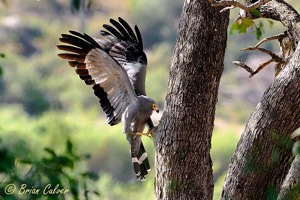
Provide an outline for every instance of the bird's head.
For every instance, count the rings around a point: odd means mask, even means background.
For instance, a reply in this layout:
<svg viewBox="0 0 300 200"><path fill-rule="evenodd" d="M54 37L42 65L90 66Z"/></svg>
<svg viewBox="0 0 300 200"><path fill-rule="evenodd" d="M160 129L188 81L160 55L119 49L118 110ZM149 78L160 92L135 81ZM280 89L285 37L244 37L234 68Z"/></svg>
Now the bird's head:
<svg viewBox="0 0 300 200"><path fill-rule="evenodd" d="M147 110L149 110L150 107L152 111L156 111L157 113L159 112L159 108L157 104L153 99L143 95L139 95L141 96L138 96L139 101L143 108Z"/></svg>

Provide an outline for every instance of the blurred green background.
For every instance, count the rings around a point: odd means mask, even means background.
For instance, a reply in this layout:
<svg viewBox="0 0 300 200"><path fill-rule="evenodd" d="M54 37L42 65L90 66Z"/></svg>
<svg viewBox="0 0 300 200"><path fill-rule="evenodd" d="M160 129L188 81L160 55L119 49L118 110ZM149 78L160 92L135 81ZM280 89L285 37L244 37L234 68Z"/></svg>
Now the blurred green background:
<svg viewBox="0 0 300 200"><path fill-rule="evenodd" d="M154 0L150 1L118 0L103 1L55 0L1 0L0 5L0 146L0 199L126 199L154 199L153 181L154 169L145 182L136 182L132 168L128 145L119 125L112 127L107 125L99 104L90 87L85 85L77 76L73 69L57 56L59 52L56 47L60 34L72 30L84 32L94 37L100 37L98 32L109 19L120 16L133 25L137 24L141 31L148 58L147 93L163 107L165 95L167 91L168 73L183 2L179 0ZM227 167L240 135L250 115L263 93L274 77L274 68L268 67L250 80L246 71L231 64L232 60L242 60L254 68L266 60L268 56L251 52L240 52L239 49L258 43L252 29L246 34L240 35L235 32L229 35L224 72L221 82L212 146L212 152L215 186L215 199L219 197ZM48 184L56 185L71 190L67 195L49 195L17 194L21 184L26 184L29 189L43 188ZM284 31L280 23L275 22L272 26L267 20L261 20L264 24L263 38ZM152 140L143 138L152 166L154 166L154 153ZM13 195L7 195L4 190L8 184L15 184L17 188ZM278 53L279 49L277 42L269 42L265 47ZM231 22L237 17L238 9L231 12ZM300 2L289 0L291 4L299 10ZM160 116L155 114L154 120L157 125Z"/></svg>

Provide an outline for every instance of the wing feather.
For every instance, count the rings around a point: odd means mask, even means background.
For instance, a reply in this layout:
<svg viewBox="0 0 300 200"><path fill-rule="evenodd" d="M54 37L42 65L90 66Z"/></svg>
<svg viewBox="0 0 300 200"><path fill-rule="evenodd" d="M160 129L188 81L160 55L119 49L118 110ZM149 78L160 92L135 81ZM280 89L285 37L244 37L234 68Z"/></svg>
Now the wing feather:
<svg viewBox="0 0 300 200"><path fill-rule="evenodd" d="M138 40L137 39L133 31L129 25L125 20L120 17L119 18L118 17L119 21L122 25L132 38L134 38L134 40ZM141 50L143 50L142 48Z"/></svg>
<svg viewBox="0 0 300 200"><path fill-rule="evenodd" d="M115 26L118 31L120 32L123 39L130 38L131 38L131 37L121 24L114 20L115 19L110 19L110 23Z"/></svg>
<svg viewBox="0 0 300 200"><path fill-rule="evenodd" d="M70 31L70 34L62 34L60 41L65 44L56 46L61 50L66 51L66 53L57 54L62 58L68 60L69 65L76 68L76 72L82 80L84 80L87 85L93 85L94 94L99 98L99 102L104 112L105 112L108 124L114 125L120 122L123 114L128 105L137 100L135 93L128 76L126 72L118 63L114 58L107 54L97 42L88 35L79 33L74 31Z"/></svg>
<svg viewBox="0 0 300 200"><path fill-rule="evenodd" d="M126 71L137 95L146 95L145 88L145 80L147 65L147 59L146 55L143 50L143 43L141 35L139 30L137 26L134 27L135 33L133 30L125 20L119 17L119 22L113 19L109 19L112 26L104 23L103 27L107 30L101 30L99 33L107 39L105 40L98 39L97 41L100 46L122 66Z"/></svg>

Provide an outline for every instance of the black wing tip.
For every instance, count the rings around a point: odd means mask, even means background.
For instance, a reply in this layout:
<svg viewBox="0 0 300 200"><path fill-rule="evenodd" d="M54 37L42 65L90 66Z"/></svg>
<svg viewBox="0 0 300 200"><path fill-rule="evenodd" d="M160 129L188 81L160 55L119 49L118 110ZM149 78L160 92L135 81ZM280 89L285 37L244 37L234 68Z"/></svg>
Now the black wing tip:
<svg viewBox="0 0 300 200"><path fill-rule="evenodd" d="M135 25L134 27L137 37L137 41L138 39L137 43L139 44L137 44L140 51L143 51L143 42L141 34L139 29L137 25Z"/></svg>
<svg viewBox="0 0 300 200"><path fill-rule="evenodd" d="M78 32L73 30L69 30L69 33L74 34L81 34Z"/></svg>
<svg viewBox="0 0 300 200"><path fill-rule="evenodd" d="M99 98L99 102L103 111L106 115L106 121L109 125L113 126L119 123L120 121L120 119L115 117L114 112L115 109L111 104L107 96L107 94L102 87L98 84L94 84L93 86L94 94Z"/></svg>
<svg viewBox="0 0 300 200"><path fill-rule="evenodd" d="M116 19L111 18L110 17L109 21L111 24L116 23L120 23L115 20Z"/></svg>
<svg viewBox="0 0 300 200"><path fill-rule="evenodd" d="M109 21L113 26L107 24L103 24L103 28L104 28L107 30L113 35L118 38L122 40L128 40L134 43L138 43L139 41L139 40L136 32L136 35L133 30L130 26L123 18L119 17L118 16L118 21L112 18L109 19ZM101 30L99 34L104 33L103 34L107 33L106 31L102 32Z"/></svg>
<svg viewBox="0 0 300 200"><path fill-rule="evenodd" d="M102 49L101 47L92 37L85 33L81 33L73 30L69 30L69 34L61 34L61 38L59 38L59 41L65 43L69 43L69 45L71 40L71 44L76 46L81 47L82 45L86 45L90 47L91 48L98 48Z"/></svg>

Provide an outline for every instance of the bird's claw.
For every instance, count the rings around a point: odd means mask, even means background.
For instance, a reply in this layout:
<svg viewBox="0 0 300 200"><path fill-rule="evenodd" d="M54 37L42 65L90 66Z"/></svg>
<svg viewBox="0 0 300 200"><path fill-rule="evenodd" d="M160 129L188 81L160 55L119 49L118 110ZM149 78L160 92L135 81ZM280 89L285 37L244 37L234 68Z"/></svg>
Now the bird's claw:
<svg viewBox="0 0 300 200"><path fill-rule="evenodd" d="M139 136L146 136L150 138L150 139L154 138L152 136L152 132L150 129L147 133L137 132L136 135Z"/></svg>

